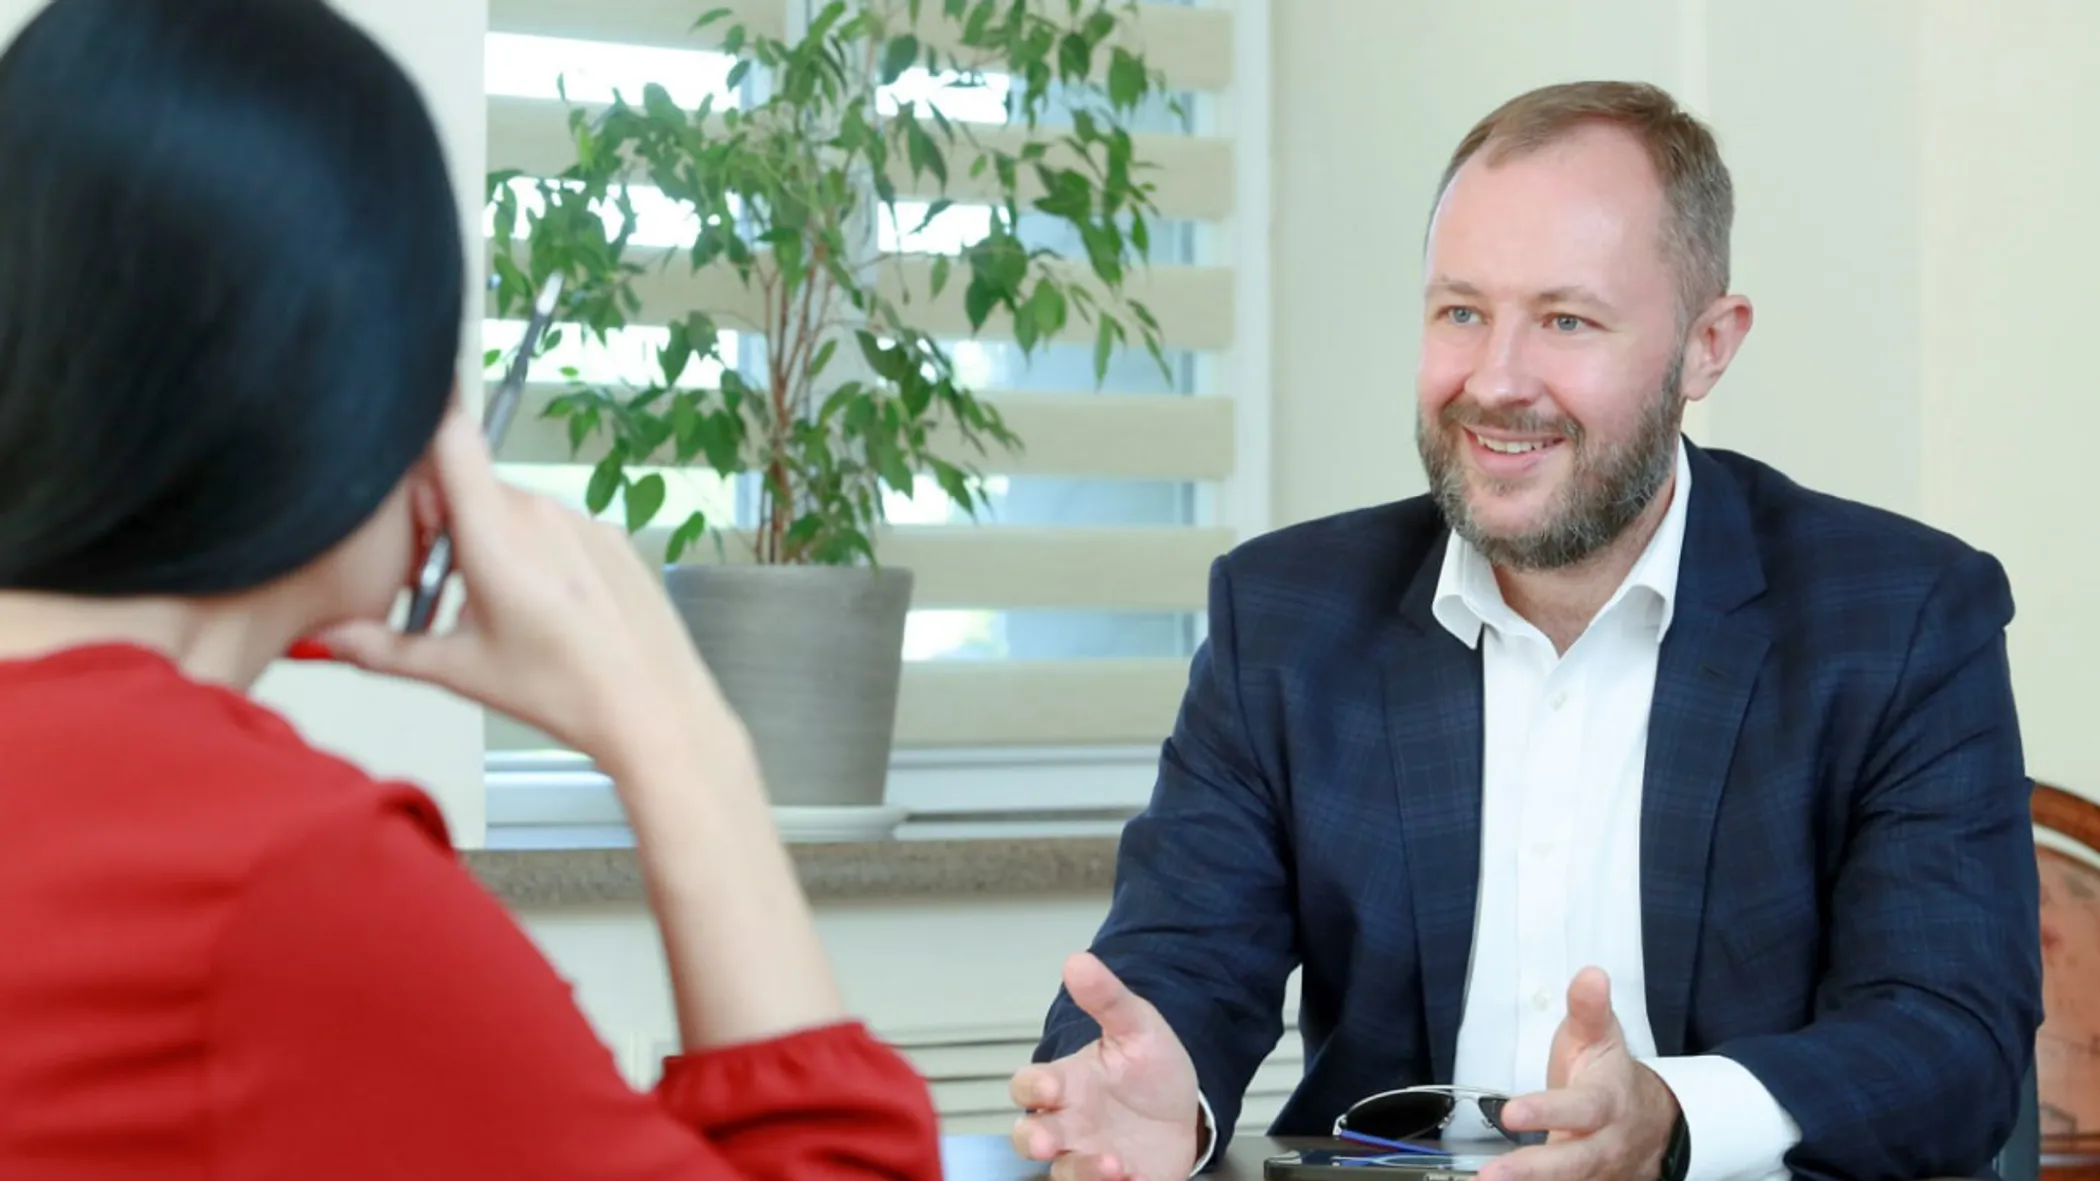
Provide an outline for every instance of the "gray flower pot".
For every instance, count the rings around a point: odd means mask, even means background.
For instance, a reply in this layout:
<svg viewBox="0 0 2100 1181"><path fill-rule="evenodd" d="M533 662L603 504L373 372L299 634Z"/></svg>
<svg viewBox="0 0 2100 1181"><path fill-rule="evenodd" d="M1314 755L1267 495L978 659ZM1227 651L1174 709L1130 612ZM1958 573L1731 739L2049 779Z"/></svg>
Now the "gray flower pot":
<svg viewBox="0 0 2100 1181"><path fill-rule="evenodd" d="M751 734L773 804L785 806L878 806L883 804L894 732L905 626L914 580L910 570L886 567L672 565L665 569L666 586L707 664Z"/></svg>

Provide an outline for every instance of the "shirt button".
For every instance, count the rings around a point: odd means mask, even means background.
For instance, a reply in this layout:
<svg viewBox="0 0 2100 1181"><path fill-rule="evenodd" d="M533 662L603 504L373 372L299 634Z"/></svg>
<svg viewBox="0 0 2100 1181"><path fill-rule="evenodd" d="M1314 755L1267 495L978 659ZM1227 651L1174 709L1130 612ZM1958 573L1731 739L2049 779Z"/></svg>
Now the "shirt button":
<svg viewBox="0 0 2100 1181"><path fill-rule="evenodd" d="M1550 841L1535 842L1532 848L1532 856L1540 858L1550 857L1555 852L1557 847L1555 843Z"/></svg>
<svg viewBox="0 0 2100 1181"><path fill-rule="evenodd" d="M1541 989L1535 992L1530 1000L1535 1010L1544 1011L1549 1007L1551 998L1546 990Z"/></svg>
<svg viewBox="0 0 2100 1181"><path fill-rule="evenodd" d="M1550 708L1557 711L1565 705L1567 698L1567 694L1563 691L1554 693L1549 700Z"/></svg>

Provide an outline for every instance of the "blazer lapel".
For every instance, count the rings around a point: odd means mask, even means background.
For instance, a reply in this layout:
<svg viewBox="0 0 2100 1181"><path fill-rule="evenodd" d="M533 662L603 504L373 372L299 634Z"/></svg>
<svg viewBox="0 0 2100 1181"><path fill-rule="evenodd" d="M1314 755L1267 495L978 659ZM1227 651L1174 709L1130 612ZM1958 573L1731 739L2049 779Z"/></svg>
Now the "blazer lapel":
<svg viewBox="0 0 2100 1181"><path fill-rule="evenodd" d="M1415 926L1434 1080L1451 1081L1472 943L1479 865L1482 720L1482 682L1478 650L1462 643L1436 621L1431 611L1445 544L1433 548L1402 598L1403 623L1384 663L1385 711Z"/></svg>
<svg viewBox="0 0 2100 1181"><path fill-rule="evenodd" d="M1764 579L1751 542L1754 534L1745 497L1732 475L1700 450L1688 447L1693 474L1675 616L1660 653L1648 736L1641 827L1641 889L1646 1002L1659 1055L1683 1054L1715 822L1745 712L1771 640L1763 613L1745 607L1763 591Z"/></svg>

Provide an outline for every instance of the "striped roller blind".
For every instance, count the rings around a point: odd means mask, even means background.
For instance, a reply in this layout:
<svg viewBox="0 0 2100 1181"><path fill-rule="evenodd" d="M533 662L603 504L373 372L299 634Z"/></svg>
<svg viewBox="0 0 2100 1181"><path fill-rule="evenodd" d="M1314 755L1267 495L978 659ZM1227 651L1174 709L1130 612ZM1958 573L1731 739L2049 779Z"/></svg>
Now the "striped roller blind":
<svg viewBox="0 0 2100 1181"><path fill-rule="evenodd" d="M1102 387L1093 384L1091 327L1074 319L1072 333L1026 364L997 316L972 340L956 283L937 301L912 300L921 326L949 341L964 380L997 405L1025 450L972 457L991 480L992 510L974 522L951 512L936 488L893 501L878 553L917 574L896 740L901 748L1101 746L1158 742L1170 724L1200 631L1208 564L1237 538L1212 510L1216 491L1235 476L1234 277L1223 242L1235 208L1234 148L1220 115L1232 87L1234 16L1229 8L1148 2L1131 32L1188 112L1148 116L1136 137L1138 157L1157 166L1152 265L1135 286L1159 321L1173 378L1139 348L1115 360ZM701 12L724 6L755 32L791 35L791 0L490 0L488 167L550 176L572 160L563 101L555 97L553 72L563 72L570 100L585 104L660 81L689 107L728 71L709 41L728 21L691 31ZM564 422L540 420L529 402L499 456L510 478L580 500L593 451L571 456ZM732 309L745 299L732 275L686 275L667 267L640 284L642 325L695 306ZM925 203L944 195L958 202L917 238L884 245L913 259L902 282L968 237L974 191L960 175L943 195L929 175L905 196ZM686 472L689 494L716 520L735 519L735 481ZM652 364L646 331L637 332L632 358L561 353L546 362L594 370ZM491 752L554 748L552 741L502 718L490 720ZM656 547L682 516L675 494L642 544ZM1002 109L946 108L950 117L998 122ZM514 341L516 325L488 324L491 345ZM553 372L533 390L540 403L563 387ZM706 544L691 557L716 560ZM1054 17L1066 0L1047 0Z"/></svg>

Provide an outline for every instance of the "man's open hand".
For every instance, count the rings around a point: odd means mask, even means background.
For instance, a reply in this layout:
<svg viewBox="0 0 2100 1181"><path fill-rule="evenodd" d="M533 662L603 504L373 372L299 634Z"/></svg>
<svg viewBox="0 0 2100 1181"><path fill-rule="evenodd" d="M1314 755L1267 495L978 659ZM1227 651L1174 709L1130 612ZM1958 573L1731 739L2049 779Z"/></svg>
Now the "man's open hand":
<svg viewBox="0 0 2100 1181"><path fill-rule="evenodd" d="M1592 966L1578 973L1568 988L1567 1013L1551 1044L1547 1090L1514 1098L1502 1112L1502 1122L1511 1132L1540 1131L1548 1133L1546 1144L1521 1148L1495 1159L1480 1172L1481 1181L1654 1181L1680 1111L1674 1096L1656 1074L1630 1057L1620 1026L1610 1007L1609 981L1604 972Z"/></svg>
<svg viewBox="0 0 2100 1181"><path fill-rule="evenodd" d="M1014 1146L1028 1159L1052 1162L1051 1175L1057 1181L1185 1181L1199 1146L1199 1102L1196 1072L1185 1048L1156 1008L1133 993L1096 957L1083 953L1067 962L1065 985L1075 1003L1098 1023L1102 1037L1062 1059L1022 1069L1011 1082L1012 1099L1025 1111L1013 1133Z"/></svg>

